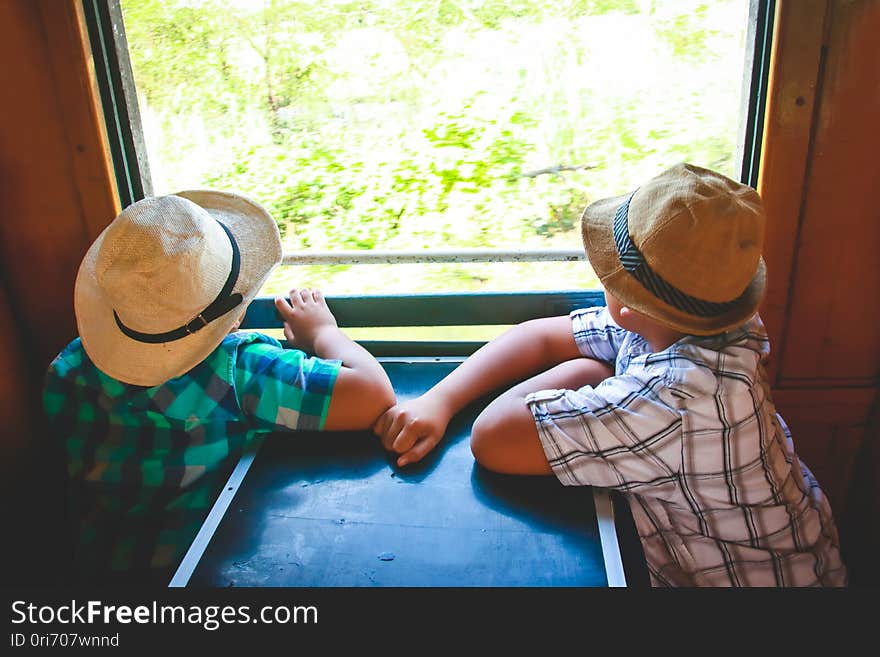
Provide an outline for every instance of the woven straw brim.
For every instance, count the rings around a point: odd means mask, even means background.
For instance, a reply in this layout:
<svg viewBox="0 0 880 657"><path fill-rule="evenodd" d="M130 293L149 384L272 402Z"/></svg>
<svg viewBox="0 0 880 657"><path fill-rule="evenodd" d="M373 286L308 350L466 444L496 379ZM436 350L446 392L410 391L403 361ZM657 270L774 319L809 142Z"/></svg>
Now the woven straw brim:
<svg viewBox="0 0 880 657"><path fill-rule="evenodd" d="M735 307L722 315L711 317L703 317L690 314L676 308L655 296L624 268L620 262L613 232L614 215L619 206L627 199L627 195L598 200L586 207L581 218L581 230L585 251L593 269L605 289L624 305L641 313L666 326L687 334L702 335L711 335L723 332L745 323L757 312L766 287L766 269L763 257L759 259L756 273Z"/></svg>
<svg viewBox="0 0 880 657"><path fill-rule="evenodd" d="M187 372L207 357L223 340L248 304L256 295L282 256L279 232L275 222L264 208L242 196L222 192L194 190L176 194L197 204L230 229L239 247L241 255L240 272L233 291L243 295L243 302L196 333L168 343L148 344L131 339L121 332L113 316L113 309L106 300L96 278L96 260L107 231L103 231L85 255L78 272L75 288L75 310L79 335L86 352L96 366L107 375L125 383L150 387L158 385Z"/></svg>

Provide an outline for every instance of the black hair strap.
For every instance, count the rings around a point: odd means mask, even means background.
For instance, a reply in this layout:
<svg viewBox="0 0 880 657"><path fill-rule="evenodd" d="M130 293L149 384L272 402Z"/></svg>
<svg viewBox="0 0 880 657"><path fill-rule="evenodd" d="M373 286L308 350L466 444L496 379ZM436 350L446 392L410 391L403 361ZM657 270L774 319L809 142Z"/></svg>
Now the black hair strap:
<svg viewBox="0 0 880 657"><path fill-rule="evenodd" d="M236 283L240 272L240 252L236 241L231 232L223 223L218 221L229 239L232 247L232 260L229 274L221 290L215 299L191 321L184 325L170 331L155 334L143 333L132 329L124 325L114 309L113 314L118 328L128 337L137 341L150 344L156 344L174 341L188 336L197 332L214 320L226 314L242 302L243 297L240 293L230 294Z"/></svg>
<svg viewBox="0 0 880 657"><path fill-rule="evenodd" d="M613 228L619 259L625 270L635 278L654 296L683 312L700 317L717 317L735 308L740 302L746 291L738 298L728 302L711 302L694 297L680 290L665 280L651 268L629 235L628 222L628 211L631 199L636 192L634 190L618 208L615 214Z"/></svg>

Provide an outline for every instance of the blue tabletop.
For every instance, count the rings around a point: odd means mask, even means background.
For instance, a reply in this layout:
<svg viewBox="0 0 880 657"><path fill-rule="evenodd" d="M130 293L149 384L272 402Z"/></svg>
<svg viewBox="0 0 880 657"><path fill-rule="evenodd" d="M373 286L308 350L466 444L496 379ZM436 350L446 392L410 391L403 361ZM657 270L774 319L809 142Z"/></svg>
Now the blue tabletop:
<svg viewBox="0 0 880 657"><path fill-rule="evenodd" d="M593 488L563 486L552 476L518 477L493 474L476 464L469 448L469 428L488 398L469 406L453 420L442 443L420 463L398 469L375 436L366 432L271 434L257 451L241 461L171 585L223 587L234 586L324 587L603 586L624 584L607 494L601 493L598 518ZM424 362L383 362L401 401L420 394L458 365L454 362L429 360Z"/></svg>

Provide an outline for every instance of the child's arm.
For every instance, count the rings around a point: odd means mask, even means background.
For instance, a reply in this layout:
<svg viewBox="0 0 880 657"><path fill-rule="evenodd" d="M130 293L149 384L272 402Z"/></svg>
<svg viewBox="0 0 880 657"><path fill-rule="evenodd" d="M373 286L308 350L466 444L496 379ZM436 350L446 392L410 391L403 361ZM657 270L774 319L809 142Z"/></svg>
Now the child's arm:
<svg viewBox="0 0 880 657"><path fill-rule="evenodd" d="M613 369L603 362L582 357L567 361L540 373L514 386L493 400L483 411L474 423L471 434L471 449L476 461L486 468L499 473L539 475L552 473L547 456L541 442L535 416L526 400L530 393L551 390L578 390L586 386L597 386L600 382L614 374Z"/></svg>
<svg viewBox="0 0 880 657"><path fill-rule="evenodd" d="M345 335L339 328L320 291L292 289L288 300L276 297L275 304L284 322L284 334L291 345L325 359L337 359L343 362L334 384L330 404L324 426L325 430L358 430L370 428L380 415L394 404L395 399L393 389L385 371L372 355Z"/></svg>
<svg viewBox="0 0 880 657"><path fill-rule="evenodd" d="M375 424L374 431L382 440L384 447L401 455L397 462L399 466L418 461L434 448L442 437L451 418L470 402L506 384L514 383L566 361L583 357L575 342L569 315L528 321L514 327L484 346L422 396L394 407L383 414Z"/></svg>

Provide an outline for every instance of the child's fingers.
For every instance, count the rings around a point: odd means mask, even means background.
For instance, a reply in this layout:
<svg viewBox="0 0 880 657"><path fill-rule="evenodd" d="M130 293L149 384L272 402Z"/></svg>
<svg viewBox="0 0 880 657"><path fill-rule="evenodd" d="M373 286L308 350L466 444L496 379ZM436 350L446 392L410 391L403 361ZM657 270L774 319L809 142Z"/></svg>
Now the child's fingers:
<svg viewBox="0 0 880 657"><path fill-rule="evenodd" d="M383 446L385 437L396 412L396 407L393 407L385 412L377 419L372 428L374 434L383 439Z"/></svg>
<svg viewBox="0 0 880 657"><path fill-rule="evenodd" d="M439 437L432 435L428 435L421 438L411 449L400 456L397 461L398 466L402 467L408 464L418 462L434 448L439 441Z"/></svg>
<svg viewBox="0 0 880 657"><path fill-rule="evenodd" d="M392 450L400 454L404 453L411 449L424 432L423 424L415 420L406 423L399 432L392 445Z"/></svg>
<svg viewBox="0 0 880 657"><path fill-rule="evenodd" d="M386 411L372 424L371 430L376 436L381 438L384 433L384 429L386 422L385 418L388 412Z"/></svg>
<svg viewBox="0 0 880 657"><path fill-rule="evenodd" d="M381 437L380 441L383 447L387 451L393 451L393 443L396 438L396 435L384 434Z"/></svg>
<svg viewBox="0 0 880 657"><path fill-rule="evenodd" d="M285 321L283 332L286 339L292 344L295 340L295 335L292 329L289 324Z"/></svg>
<svg viewBox="0 0 880 657"><path fill-rule="evenodd" d="M295 316L294 310L286 300L282 298L276 298L275 302L275 306L282 321L286 323L294 319L296 315Z"/></svg>
<svg viewBox="0 0 880 657"><path fill-rule="evenodd" d="M392 420L384 432L382 441L384 447L388 450L393 450L393 446L408 420L408 415L404 412L398 412L393 416Z"/></svg>
<svg viewBox="0 0 880 657"><path fill-rule="evenodd" d="M274 304L279 313L282 317L286 316L290 311L290 306L287 300L277 295L274 300Z"/></svg>

